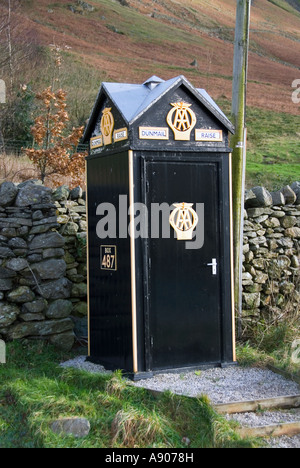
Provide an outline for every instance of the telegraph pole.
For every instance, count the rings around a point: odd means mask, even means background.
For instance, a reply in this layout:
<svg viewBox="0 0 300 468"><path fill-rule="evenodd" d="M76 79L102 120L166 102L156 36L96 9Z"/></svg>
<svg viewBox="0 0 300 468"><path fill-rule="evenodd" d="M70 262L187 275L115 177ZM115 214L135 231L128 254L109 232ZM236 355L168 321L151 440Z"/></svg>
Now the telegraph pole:
<svg viewBox="0 0 300 468"><path fill-rule="evenodd" d="M232 95L232 120L235 127L235 134L232 138L231 145L233 149L232 158L233 200L233 219L234 241L234 268L235 290L235 309L238 316L238 335L242 329L240 329L242 310L242 258L243 236L244 200L246 162L246 101L248 60L249 40L250 18L251 0L237 0L236 26L234 50L233 86Z"/></svg>

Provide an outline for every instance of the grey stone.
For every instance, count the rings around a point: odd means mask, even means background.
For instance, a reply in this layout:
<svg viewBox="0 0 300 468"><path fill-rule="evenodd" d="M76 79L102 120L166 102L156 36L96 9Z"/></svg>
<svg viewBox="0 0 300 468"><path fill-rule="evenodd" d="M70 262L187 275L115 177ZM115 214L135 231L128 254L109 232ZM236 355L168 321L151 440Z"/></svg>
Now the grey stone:
<svg viewBox="0 0 300 468"><path fill-rule="evenodd" d="M244 197L245 207L249 201L256 198L256 197L252 190L250 190L252 189L248 190L246 188Z"/></svg>
<svg viewBox="0 0 300 468"><path fill-rule="evenodd" d="M268 215L260 215L262 216L258 216L255 220L256 222L260 224L264 222L268 219Z"/></svg>
<svg viewBox="0 0 300 468"><path fill-rule="evenodd" d="M281 218L285 216L285 212L283 211L274 211L272 216L276 218Z"/></svg>
<svg viewBox="0 0 300 468"><path fill-rule="evenodd" d="M23 239L19 237L14 237L10 239L8 243L8 246L13 249L24 249L22 248L26 249L27 247L27 242Z"/></svg>
<svg viewBox="0 0 300 468"><path fill-rule="evenodd" d="M279 268L284 269L290 266L291 262L290 258L285 255L279 255L277 259L277 266L278 264Z"/></svg>
<svg viewBox="0 0 300 468"><path fill-rule="evenodd" d="M254 278L255 283L260 284L264 284L268 279L268 274L262 272L262 271L258 271L257 270L256 275Z"/></svg>
<svg viewBox="0 0 300 468"><path fill-rule="evenodd" d="M64 257L65 252L64 249L58 248L48 248L50 249L45 249L43 252L43 259L53 258L57 258Z"/></svg>
<svg viewBox="0 0 300 468"><path fill-rule="evenodd" d="M12 289L13 285L13 283L11 279L0 279L0 291L8 291Z"/></svg>
<svg viewBox="0 0 300 468"><path fill-rule="evenodd" d="M263 224L265 227L274 228L280 226L280 221L275 217L271 217L264 221Z"/></svg>
<svg viewBox="0 0 300 468"><path fill-rule="evenodd" d="M59 187L53 191L52 196L53 200L58 201L67 200L69 196L70 191L68 187L64 185L64 186Z"/></svg>
<svg viewBox="0 0 300 468"><path fill-rule="evenodd" d="M17 230L15 228L9 227L4 227L2 230L2 235L6 237L7 238L12 238L16 236L17 234ZM19 229L29 229L25 226L21 228Z"/></svg>
<svg viewBox="0 0 300 468"><path fill-rule="evenodd" d="M297 196L293 190L289 185L286 185L281 191L284 196L286 204L293 204L296 202L297 198Z"/></svg>
<svg viewBox="0 0 300 468"><path fill-rule="evenodd" d="M280 287L280 291L281 293L286 295L290 294L294 291L295 287L295 285L291 282L284 280L286 281L282 281L279 286Z"/></svg>
<svg viewBox="0 0 300 468"><path fill-rule="evenodd" d="M16 272L13 271L3 267L0 267L0 279L4 279L17 277L16 276Z"/></svg>
<svg viewBox="0 0 300 468"><path fill-rule="evenodd" d="M76 298L80 298L88 296L87 295L87 284L85 283L80 283L76 284L73 284L72 289L72 297Z"/></svg>
<svg viewBox="0 0 300 468"><path fill-rule="evenodd" d="M77 438L85 437L89 434L90 430L90 424L88 420L84 418L68 418L66 419L61 419L54 421L51 425L51 430L57 434L61 434L72 435Z"/></svg>
<svg viewBox="0 0 300 468"><path fill-rule="evenodd" d="M75 340L75 335L73 331L68 331L70 332L62 333L50 336L49 341L52 344L59 349L68 352L71 350L74 344Z"/></svg>
<svg viewBox="0 0 300 468"><path fill-rule="evenodd" d="M242 298L243 296L243 302L246 306L247 309L254 309L259 307L260 305L260 293L258 292L254 292L256 293L243 293Z"/></svg>
<svg viewBox="0 0 300 468"><path fill-rule="evenodd" d="M300 204L300 182L298 181L295 182L290 185L291 189L295 192L297 198L296 199L296 203Z"/></svg>
<svg viewBox="0 0 300 468"><path fill-rule="evenodd" d="M35 295L28 286L20 286L9 293L7 297L9 302L20 303L24 303L33 301L35 299Z"/></svg>
<svg viewBox="0 0 300 468"><path fill-rule="evenodd" d="M41 321L45 320L45 316L43 314L39 313L35 314L29 313L24 313L26 314L21 313L19 316L19 319L25 322L28 322Z"/></svg>
<svg viewBox="0 0 300 468"><path fill-rule="evenodd" d="M75 200L82 197L83 192L81 187L76 187L70 191L70 198L71 200Z"/></svg>
<svg viewBox="0 0 300 468"><path fill-rule="evenodd" d="M274 191L276 192L271 192L272 200L274 206L284 206L285 204L285 198L282 192L280 191Z"/></svg>
<svg viewBox="0 0 300 468"><path fill-rule="evenodd" d="M29 263L35 263L39 262L43 260L43 258L42 254L35 253L35 254L28 255L27 259Z"/></svg>
<svg viewBox="0 0 300 468"><path fill-rule="evenodd" d="M22 311L23 314L38 314L44 311L46 308L48 304L46 300L42 298L39 298L39 299L23 304Z"/></svg>
<svg viewBox="0 0 300 468"><path fill-rule="evenodd" d="M290 238L300 238L300 227L292 227L285 230L285 235Z"/></svg>
<svg viewBox="0 0 300 468"><path fill-rule="evenodd" d="M285 228L290 228L294 226L295 226L296 222L297 222L297 218L294 216L286 216L282 218L281 217L280 224Z"/></svg>
<svg viewBox="0 0 300 468"><path fill-rule="evenodd" d="M255 268L260 270L264 270L266 263L265 259L261 258L257 258L259 259L253 259L253 265Z"/></svg>
<svg viewBox="0 0 300 468"><path fill-rule="evenodd" d="M63 333L67 331L73 330L74 325L71 319L63 319L61 320L52 320L37 322L27 322L19 323L13 326L9 331L8 335L10 339L20 339L29 336L44 336L53 335L59 333Z"/></svg>
<svg viewBox="0 0 300 468"><path fill-rule="evenodd" d="M47 218L44 217L43 219L34 221L33 224L33 226L38 226L46 224L51 225L59 224L57 222L57 217L55 216L51 216Z"/></svg>
<svg viewBox="0 0 300 468"><path fill-rule="evenodd" d="M33 183L29 183L24 187L20 189L16 198L15 203L16 207L23 207L38 204L51 203L51 193L52 193L51 189L40 185L37 185Z"/></svg>
<svg viewBox="0 0 300 468"><path fill-rule="evenodd" d="M0 258L8 258L13 257L15 256L12 250L8 247L0 247Z"/></svg>
<svg viewBox="0 0 300 468"><path fill-rule="evenodd" d="M18 192L18 188L11 182L3 182L0 187L0 206L6 207L7 206L11 205L14 201L16 197Z"/></svg>
<svg viewBox="0 0 300 468"><path fill-rule="evenodd" d="M88 312L87 303L82 301L77 303L76 303L73 308L73 315L77 317L86 317Z"/></svg>
<svg viewBox="0 0 300 468"><path fill-rule="evenodd" d="M35 221L38 220L42 220L44 217L44 215L42 211L40 210L36 210L38 211L34 211L32 215L32 219Z"/></svg>
<svg viewBox="0 0 300 468"><path fill-rule="evenodd" d="M256 218L265 215L269 215L273 213L269 208L262 207L258 208L248 208L247 210L247 214L249 218ZM257 219L255 219L255 222L257 222Z"/></svg>
<svg viewBox="0 0 300 468"><path fill-rule="evenodd" d="M68 222L68 223L63 225L60 230L60 233L65 235L68 236L76 235L79 229L79 227L76 223L72 222Z"/></svg>
<svg viewBox="0 0 300 468"><path fill-rule="evenodd" d="M59 248L64 247L65 243L65 241L63 237L59 234L55 232L51 232L43 234L42 234L35 236L33 240L31 241L29 246L31 250L45 249L54 248Z"/></svg>
<svg viewBox="0 0 300 468"><path fill-rule="evenodd" d="M265 236L261 236L251 239L249 239L249 244L252 245L256 245L265 244L267 240Z"/></svg>
<svg viewBox="0 0 300 468"><path fill-rule="evenodd" d="M292 268L299 268L300 265L298 257L295 255L294 254L291 258L291 264Z"/></svg>
<svg viewBox="0 0 300 468"><path fill-rule="evenodd" d="M1 328L9 326L13 324L16 320L19 314L19 309L16 305L12 305L5 303L0 303L0 326Z"/></svg>
<svg viewBox="0 0 300 468"><path fill-rule="evenodd" d="M71 208L70 207L70 212L78 213L82 214L86 214L86 207L84 206L75 206Z"/></svg>
<svg viewBox="0 0 300 468"><path fill-rule="evenodd" d="M48 307L48 309L46 312L46 317L49 318L55 319L60 318L65 318L70 316L72 312L73 308L73 306L72 302L67 300L60 299L55 301Z"/></svg>
<svg viewBox="0 0 300 468"><path fill-rule="evenodd" d="M30 231L30 235L34 235L46 233L52 229L54 228L54 229L58 227L58 224L56 223L54 224L45 224L37 226L33 226L31 230Z"/></svg>
<svg viewBox="0 0 300 468"><path fill-rule="evenodd" d="M252 285L253 283L252 275L249 273L247 272L242 274L242 284L245 285Z"/></svg>
<svg viewBox="0 0 300 468"><path fill-rule="evenodd" d="M253 207L267 207L272 205L272 197L269 191L263 187L258 186L253 188L252 187L252 191L255 196L255 198L250 198L246 200L245 204L246 208Z"/></svg>
<svg viewBox="0 0 300 468"><path fill-rule="evenodd" d="M26 259L22 258L13 258L8 261L6 265L7 267L8 268L16 272L18 272L23 270L28 267L28 263Z"/></svg>
<svg viewBox="0 0 300 468"><path fill-rule="evenodd" d="M37 288L35 288L39 294L46 299L67 299L71 297L72 284L67 278L64 278L42 284Z"/></svg>
<svg viewBox="0 0 300 468"><path fill-rule="evenodd" d="M64 277L66 272L66 264L64 260L60 259L49 259L51 260L46 260L39 263L32 264L31 269L36 273L37 273L42 280L58 279Z"/></svg>
<svg viewBox="0 0 300 468"><path fill-rule="evenodd" d="M293 248L293 242L291 238L289 238L281 237L281 238L277 240L278 247L279 246L285 248ZM290 228L285 231L289 231L289 229L297 229L295 228Z"/></svg>

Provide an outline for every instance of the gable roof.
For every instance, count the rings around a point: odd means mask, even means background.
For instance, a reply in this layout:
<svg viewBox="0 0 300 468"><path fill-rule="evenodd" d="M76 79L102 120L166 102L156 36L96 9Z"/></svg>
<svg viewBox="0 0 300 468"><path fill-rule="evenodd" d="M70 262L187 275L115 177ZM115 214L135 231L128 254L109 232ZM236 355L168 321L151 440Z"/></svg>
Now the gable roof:
<svg viewBox="0 0 300 468"><path fill-rule="evenodd" d="M84 142L89 138L92 131L95 120L98 116L102 95L105 94L109 97L128 125L132 124L162 98L166 93L183 85L194 95L195 99L204 105L231 133L234 133L234 127L214 101L204 89L195 89L185 77L181 75L175 78L165 81L155 75L142 84L111 83L107 82L102 83L98 96L83 136Z"/></svg>

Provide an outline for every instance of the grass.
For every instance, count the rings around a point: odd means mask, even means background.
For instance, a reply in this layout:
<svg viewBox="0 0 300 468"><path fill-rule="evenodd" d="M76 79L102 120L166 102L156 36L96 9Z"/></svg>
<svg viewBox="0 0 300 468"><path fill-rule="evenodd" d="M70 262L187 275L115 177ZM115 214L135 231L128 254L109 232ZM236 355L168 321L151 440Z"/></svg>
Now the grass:
<svg viewBox="0 0 300 468"><path fill-rule="evenodd" d="M111 374L92 374L74 369L58 367L58 363L72 357L56 350L52 347L41 342L14 342L7 345L7 364L0 366L0 448L187 448L182 438L186 437L191 440L190 448L226 448L254 447L256 442L249 440L241 440L234 430L233 426L213 410L205 396L197 399L179 396L166 392L155 398L149 391L132 386L119 372ZM78 440L72 436L56 435L50 429L50 422L63 417L86 417L91 422L91 433L86 437Z"/></svg>
<svg viewBox="0 0 300 468"><path fill-rule="evenodd" d="M246 184L248 188L258 185L262 185L272 191L280 189L284 186L300 179L300 117L298 116L285 113L273 112L258 108L248 106L246 123L247 125L247 153ZM225 113L230 117L230 103L222 98L218 103Z"/></svg>

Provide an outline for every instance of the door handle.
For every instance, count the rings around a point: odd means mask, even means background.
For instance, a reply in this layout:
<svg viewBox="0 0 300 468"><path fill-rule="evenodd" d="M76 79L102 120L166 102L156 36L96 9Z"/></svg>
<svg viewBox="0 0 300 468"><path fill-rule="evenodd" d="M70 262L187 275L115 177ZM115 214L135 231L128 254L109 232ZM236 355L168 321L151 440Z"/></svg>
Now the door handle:
<svg viewBox="0 0 300 468"><path fill-rule="evenodd" d="M211 266L212 268L212 273L213 275L217 275L217 259L213 258L215 259L212 259L212 263L208 263L207 266Z"/></svg>

